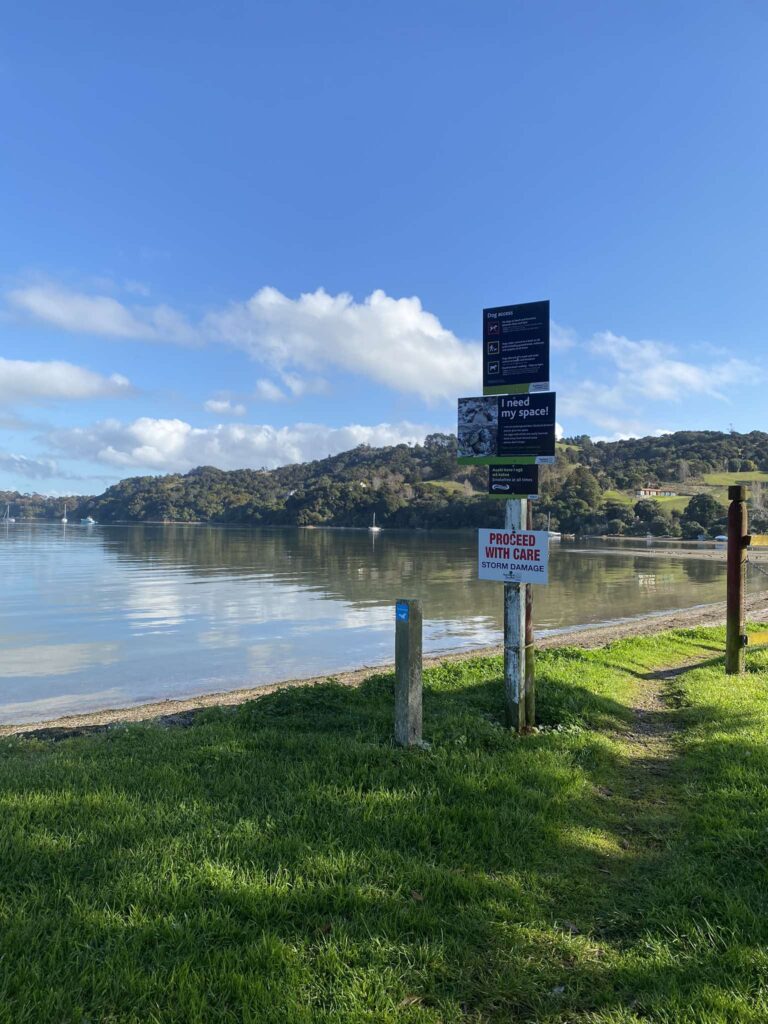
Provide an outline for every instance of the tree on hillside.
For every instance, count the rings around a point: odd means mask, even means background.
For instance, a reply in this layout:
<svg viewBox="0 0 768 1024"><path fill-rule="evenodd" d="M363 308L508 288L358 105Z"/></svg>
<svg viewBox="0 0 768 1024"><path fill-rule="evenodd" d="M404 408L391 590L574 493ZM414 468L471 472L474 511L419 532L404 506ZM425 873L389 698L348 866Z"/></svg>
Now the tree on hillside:
<svg viewBox="0 0 768 1024"><path fill-rule="evenodd" d="M662 507L659 502L651 499L643 499L634 504L634 512L636 517L642 522L648 522L662 514Z"/></svg>
<svg viewBox="0 0 768 1024"><path fill-rule="evenodd" d="M581 465L571 473L560 487L551 506L551 510L556 516L561 530L568 532L582 531L591 528L593 519L597 516L602 502L602 493L598 480L592 472Z"/></svg>
<svg viewBox="0 0 768 1024"><path fill-rule="evenodd" d="M709 494L697 494L690 500L683 513L681 519L685 534L690 533L691 528L686 524L694 524L706 531L712 532L720 526L727 515L727 509Z"/></svg>

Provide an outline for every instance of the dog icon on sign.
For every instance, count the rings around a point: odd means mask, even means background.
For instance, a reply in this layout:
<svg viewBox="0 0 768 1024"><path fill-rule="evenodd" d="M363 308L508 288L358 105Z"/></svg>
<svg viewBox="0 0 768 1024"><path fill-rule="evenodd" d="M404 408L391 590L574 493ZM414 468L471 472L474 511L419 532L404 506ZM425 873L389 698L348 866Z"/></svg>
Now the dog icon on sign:
<svg viewBox="0 0 768 1024"><path fill-rule="evenodd" d="M495 375L500 373L500 363L497 359L497 361L492 361L487 364L487 371L489 375Z"/></svg>

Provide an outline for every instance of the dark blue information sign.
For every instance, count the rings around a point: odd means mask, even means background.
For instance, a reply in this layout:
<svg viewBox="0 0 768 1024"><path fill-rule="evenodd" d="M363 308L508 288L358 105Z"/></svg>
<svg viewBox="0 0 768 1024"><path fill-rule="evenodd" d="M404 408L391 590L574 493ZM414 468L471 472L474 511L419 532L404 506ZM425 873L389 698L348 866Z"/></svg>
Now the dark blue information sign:
<svg viewBox="0 0 768 1024"><path fill-rule="evenodd" d="M546 300L535 302L483 309L483 391L485 395L549 390L550 358L550 303Z"/></svg>
<svg viewBox="0 0 768 1024"><path fill-rule="evenodd" d="M489 465L489 484L488 491L490 495L504 498L515 497L538 498L539 476L539 469L537 465Z"/></svg>
<svg viewBox="0 0 768 1024"><path fill-rule="evenodd" d="M556 396L554 392L529 394L508 394L458 399L457 459L460 464L485 464L489 465L554 463L556 444Z"/></svg>

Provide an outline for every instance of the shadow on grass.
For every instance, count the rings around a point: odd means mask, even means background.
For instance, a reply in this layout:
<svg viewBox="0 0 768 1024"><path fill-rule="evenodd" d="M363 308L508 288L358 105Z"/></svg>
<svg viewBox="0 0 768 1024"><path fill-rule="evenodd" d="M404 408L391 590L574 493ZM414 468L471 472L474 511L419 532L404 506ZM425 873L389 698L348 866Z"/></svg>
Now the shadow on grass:
<svg viewBox="0 0 768 1024"><path fill-rule="evenodd" d="M525 1021L748 1020L746 1006L759 1007L767 937L763 876L766 797L755 820L755 787L768 781L768 765L744 736L755 724L749 713L717 713L717 736L657 760L646 753L640 769L612 734L633 722L632 710L619 699L589 688L590 677L614 667L604 659L559 652L542 666L539 704L544 720L568 729L519 739L501 727L503 704L498 658L444 667L429 674L424 707L431 752L400 750L390 744L393 677L376 674L356 690L333 684L275 693L235 711L206 712L188 731L134 728L85 740L5 745L0 756L0 898L2 902L0 1020L221 1021ZM691 729L712 718L707 706L685 709ZM647 714L649 729L669 719L667 710Z"/></svg>

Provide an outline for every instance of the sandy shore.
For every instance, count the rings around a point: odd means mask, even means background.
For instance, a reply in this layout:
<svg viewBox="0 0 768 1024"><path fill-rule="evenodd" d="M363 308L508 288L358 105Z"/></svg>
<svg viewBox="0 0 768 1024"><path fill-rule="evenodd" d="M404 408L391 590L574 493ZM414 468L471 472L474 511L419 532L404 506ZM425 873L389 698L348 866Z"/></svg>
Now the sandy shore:
<svg viewBox="0 0 768 1024"><path fill-rule="evenodd" d="M62 717L43 722L0 726L0 737L19 735L42 738L65 738L88 732L104 731L119 724L153 720L164 726L182 726L190 724L196 713L205 708L234 706L285 688L316 685L327 681L329 675L302 679L293 679L257 687L210 694L179 700L167 700L128 707ZM703 625L722 625L725 621L725 602L647 616L601 626L573 629L537 639L537 649L549 649L570 646L596 648L622 638L651 634L670 629L690 628ZM373 673L392 672L394 665L370 666L333 674L333 678L345 686L356 686ZM424 658L424 666L501 653L501 646L495 646ZM754 621L768 621L768 593L751 595L747 601L748 617Z"/></svg>

